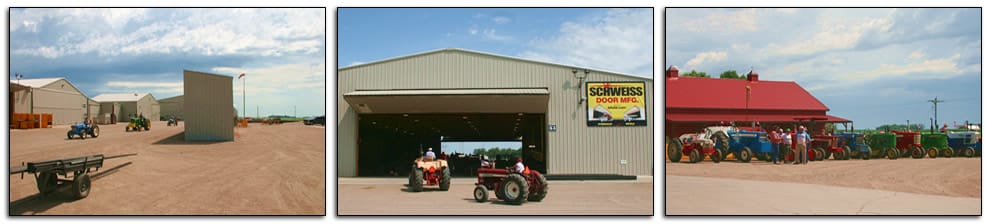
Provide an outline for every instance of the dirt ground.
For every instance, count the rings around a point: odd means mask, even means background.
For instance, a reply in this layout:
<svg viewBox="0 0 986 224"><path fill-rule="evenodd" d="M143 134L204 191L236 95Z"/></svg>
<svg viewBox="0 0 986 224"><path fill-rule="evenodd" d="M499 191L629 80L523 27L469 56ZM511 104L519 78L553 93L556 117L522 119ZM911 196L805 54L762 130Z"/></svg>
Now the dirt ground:
<svg viewBox="0 0 986 224"><path fill-rule="evenodd" d="M481 203L474 200L473 193L476 178L454 178L449 191L441 191L434 187L425 187L422 192L409 192L406 187L407 177L400 178L340 178L338 188L338 207L337 214L342 215L654 215L654 192L653 179L633 181L549 181L549 192L542 202L528 202L521 205L512 205L504 203L491 194L490 201Z"/></svg>
<svg viewBox="0 0 986 224"><path fill-rule="evenodd" d="M305 126L299 122L270 126L251 123L249 128L236 128L235 142L185 142L183 136L183 123L169 127L162 121L152 122L151 130L142 132L124 132L126 124L100 125L100 137L82 140L65 138L69 126L63 125L48 129L10 130L10 166L20 166L22 162L40 161L98 154L110 155L138 153L136 156L106 160L103 167L92 176L92 189L88 197L80 200L71 199L66 189L45 197L40 197L32 175L10 175L10 215L46 214L73 215L184 215L207 214L242 215L276 214L287 215L324 215L326 202L325 171L326 138L324 126Z"/></svg>
<svg viewBox="0 0 986 224"><path fill-rule="evenodd" d="M795 183L801 183L858 188L931 195L982 198L982 158L930 158L916 159L903 158L895 160L880 159L870 160L852 160L844 161L828 160L817 162L810 162L805 165L776 165L755 160L749 163L742 163L734 161L726 161L719 163L713 163L707 160L696 164L665 162L666 175L708 177Z"/></svg>

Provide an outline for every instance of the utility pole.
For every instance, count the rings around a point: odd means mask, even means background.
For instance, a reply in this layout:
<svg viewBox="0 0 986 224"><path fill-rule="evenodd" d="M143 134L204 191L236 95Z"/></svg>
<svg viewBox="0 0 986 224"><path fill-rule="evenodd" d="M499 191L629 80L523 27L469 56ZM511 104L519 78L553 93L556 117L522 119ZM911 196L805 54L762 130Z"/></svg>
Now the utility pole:
<svg viewBox="0 0 986 224"><path fill-rule="evenodd" d="M937 104L945 101L941 100L940 100L936 97L935 99L927 101L933 103L934 113L934 118L933 125L934 125L933 129L935 129L931 132L936 132L934 131L938 129L937 120Z"/></svg>

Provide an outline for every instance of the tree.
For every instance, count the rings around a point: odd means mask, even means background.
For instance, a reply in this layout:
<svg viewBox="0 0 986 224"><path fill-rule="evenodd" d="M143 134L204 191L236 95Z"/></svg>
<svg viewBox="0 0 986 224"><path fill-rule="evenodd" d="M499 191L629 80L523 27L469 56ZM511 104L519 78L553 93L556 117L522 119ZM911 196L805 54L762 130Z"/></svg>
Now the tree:
<svg viewBox="0 0 986 224"><path fill-rule="evenodd" d="M694 70L690 70L692 71L683 74L682 76L687 77L696 77L705 78L709 78L709 76L704 72L697 72Z"/></svg>
<svg viewBox="0 0 986 224"><path fill-rule="evenodd" d="M719 75L719 78L722 79L746 79L746 75L744 75L740 76L735 70L727 70Z"/></svg>

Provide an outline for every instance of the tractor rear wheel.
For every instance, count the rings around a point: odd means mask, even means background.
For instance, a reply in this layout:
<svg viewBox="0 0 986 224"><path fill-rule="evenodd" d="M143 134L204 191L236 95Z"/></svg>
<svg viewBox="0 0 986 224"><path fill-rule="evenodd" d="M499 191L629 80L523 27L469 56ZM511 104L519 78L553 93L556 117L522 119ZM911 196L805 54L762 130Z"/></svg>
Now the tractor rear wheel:
<svg viewBox="0 0 986 224"><path fill-rule="evenodd" d="M541 186L537 186L540 188L537 192L534 192L529 195L527 200L530 201L538 202L543 200L546 196L548 189L546 178L542 175L538 175L537 179L537 183Z"/></svg>
<svg viewBox="0 0 986 224"><path fill-rule="evenodd" d="M721 158L722 151L717 149L714 149L714 152L710 155L710 159L715 163L719 163L720 162L722 157Z"/></svg>
<svg viewBox="0 0 986 224"><path fill-rule="evenodd" d="M827 151L827 150L820 148L815 149L817 150L821 153L818 154L820 155L816 157L817 159L817 161L824 161L827 157L829 155Z"/></svg>
<svg viewBox="0 0 986 224"><path fill-rule="evenodd" d="M411 173L411 178L412 180L409 186L409 190L413 192L418 192L422 191L423 177L423 170L419 168L414 168Z"/></svg>
<svg viewBox="0 0 986 224"><path fill-rule="evenodd" d="M745 147L741 149L737 158L742 162L747 163L745 162L750 162L752 158L751 159L752 154L751 150L747 147Z"/></svg>
<svg viewBox="0 0 986 224"><path fill-rule="evenodd" d="M701 153L699 153L697 149L693 149L689 154L689 162L692 163L697 163L701 160L698 159L702 156Z"/></svg>
<svg viewBox="0 0 986 224"><path fill-rule="evenodd" d="M668 147L667 153L669 158L671 162L680 162L680 161L682 157L682 144L680 140L680 139L676 138L672 139Z"/></svg>
<svg viewBox="0 0 986 224"><path fill-rule="evenodd" d="M527 197L529 192L529 188L528 183L524 177L519 174L514 173L510 174L504 179L500 188L501 193L504 197L503 200L508 203L513 204L521 204Z"/></svg>
<svg viewBox="0 0 986 224"><path fill-rule="evenodd" d="M851 147L852 146L846 145L845 145L842 150L844 154L851 154L853 151ZM845 160L849 160L848 156L846 159L845 157Z"/></svg>
<svg viewBox="0 0 986 224"><path fill-rule="evenodd" d="M718 131L712 135L712 139L715 143L714 148L721 150L725 153L721 155L722 156L721 161L726 159L726 156L731 152L730 147L726 133L722 131Z"/></svg>
<svg viewBox="0 0 986 224"><path fill-rule="evenodd" d="M932 147L927 150L928 151L927 153L929 158L936 158L938 154L938 149L934 147Z"/></svg>
<svg viewBox="0 0 986 224"><path fill-rule="evenodd" d="M439 182L439 189L443 191L448 191L448 190L450 186L450 182L452 178L449 167L444 167L441 172L441 176Z"/></svg>
<svg viewBox="0 0 986 224"><path fill-rule="evenodd" d="M477 202L486 202L488 199L489 194L488 196L489 191L488 190L485 186L481 185L477 185L475 189L474 190L474 197Z"/></svg>
<svg viewBox="0 0 986 224"><path fill-rule="evenodd" d="M82 199L87 197L90 191L91 187L91 182L90 178L88 174L83 174L74 177L73 183L72 192L76 198Z"/></svg>
<svg viewBox="0 0 986 224"><path fill-rule="evenodd" d="M73 139L73 137L71 131L70 131L68 132L67 133L67 138L69 139Z"/></svg>

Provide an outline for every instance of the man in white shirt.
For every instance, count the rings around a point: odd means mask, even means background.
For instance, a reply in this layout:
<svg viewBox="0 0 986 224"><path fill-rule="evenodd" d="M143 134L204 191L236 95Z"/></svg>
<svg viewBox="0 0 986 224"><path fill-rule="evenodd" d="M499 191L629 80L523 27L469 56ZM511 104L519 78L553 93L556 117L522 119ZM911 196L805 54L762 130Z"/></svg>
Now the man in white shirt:
<svg viewBox="0 0 986 224"><path fill-rule="evenodd" d="M426 159L426 160L431 161L436 157L435 153L432 150L432 148L428 148L428 150L425 155Z"/></svg>
<svg viewBox="0 0 986 224"><path fill-rule="evenodd" d="M519 173L523 173L525 169L525 167L523 163L522 164L522 159L523 158L519 157L517 158L517 162L514 167L517 172Z"/></svg>

